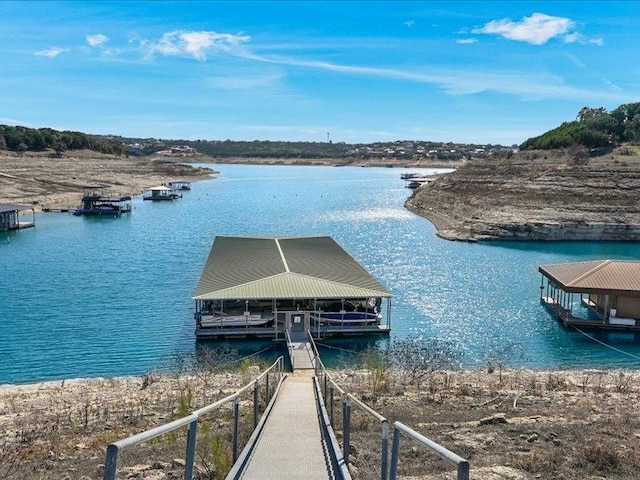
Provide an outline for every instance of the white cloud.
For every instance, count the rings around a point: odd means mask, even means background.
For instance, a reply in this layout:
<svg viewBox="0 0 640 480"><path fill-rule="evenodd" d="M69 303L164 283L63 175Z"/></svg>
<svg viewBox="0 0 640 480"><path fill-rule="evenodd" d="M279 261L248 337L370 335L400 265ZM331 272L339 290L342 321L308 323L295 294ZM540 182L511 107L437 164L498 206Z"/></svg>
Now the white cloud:
<svg viewBox="0 0 640 480"><path fill-rule="evenodd" d="M456 42L458 44L473 44L477 42L477 39L473 38L468 38L464 39L457 39Z"/></svg>
<svg viewBox="0 0 640 480"><path fill-rule="evenodd" d="M36 56L50 58L54 58L61 54L69 51L70 50L66 48L52 47L50 48L38 51L33 54Z"/></svg>
<svg viewBox="0 0 640 480"><path fill-rule="evenodd" d="M156 53L166 56L173 56L190 57L202 61L206 60L208 52L227 52L229 53L238 47L250 41L250 36L211 32L207 31L173 31L164 34L161 39L156 42L145 42L145 46L149 47L149 55Z"/></svg>
<svg viewBox="0 0 640 480"><path fill-rule="evenodd" d="M93 35L87 35L86 38L87 43L92 47L96 47L101 45L107 42L108 41L108 37L102 34L95 34Z"/></svg>
<svg viewBox="0 0 640 480"><path fill-rule="evenodd" d="M494 20L479 28L474 28L471 32L479 34L488 34L501 36L507 39L529 43L535 45L542 45L554 37L564 36L565 40L570 42L573 36L578 35L572 31L576 25L572 20L567 18L550 16L542 13L535 13L528 17L523 17L520 22L515 22L509 19Z"/></svg>

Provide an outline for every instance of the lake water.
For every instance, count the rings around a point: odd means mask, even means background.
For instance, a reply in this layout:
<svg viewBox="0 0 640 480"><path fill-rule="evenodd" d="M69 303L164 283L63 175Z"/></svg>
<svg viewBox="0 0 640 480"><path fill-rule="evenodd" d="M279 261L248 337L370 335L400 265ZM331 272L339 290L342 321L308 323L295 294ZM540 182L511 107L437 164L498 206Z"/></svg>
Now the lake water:
<svg viewBox="0 0 640 480"><path fill-rule="evenodd" d="M468 366L480 365L489 353L507 352L511 365L533 367L640 367L640 340L630 333L599 333L601 344L577 332L564 330L539 304L539 264L605 258L640 259L638 244L601 242L461 243L439 240L429 222L406 211L402 205L411 191L405 188L398 169L377 168L217 165L218 178L192 184L193 189L177 202L146 202L135 198L133 214L119 218L86 218L63 214L37 214L36 228L0 234L0 383L81 377L138 374L166 363L172 356L193 352L195 346L192 296L215 235L331 235L393 293L392 338L436 338L454 345ZM341 348L350 348L351 340L333 343ZM244 344L245 351L256 347Z"/></svg>

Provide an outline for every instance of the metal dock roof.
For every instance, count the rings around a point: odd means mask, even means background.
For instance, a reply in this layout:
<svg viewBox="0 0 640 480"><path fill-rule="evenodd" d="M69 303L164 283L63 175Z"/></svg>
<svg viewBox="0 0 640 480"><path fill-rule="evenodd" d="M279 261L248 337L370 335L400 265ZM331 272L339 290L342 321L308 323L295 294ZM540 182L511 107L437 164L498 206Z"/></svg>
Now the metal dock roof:
<svg viewBox="0 0 640 480"><path fill-rule="evenodd" d="M390 293L341 247L330 236L302 237L241 237L219 236L215 239L194 296L195 300L220 299L268 299L281 298L314 299L390 297Z"/></svg>

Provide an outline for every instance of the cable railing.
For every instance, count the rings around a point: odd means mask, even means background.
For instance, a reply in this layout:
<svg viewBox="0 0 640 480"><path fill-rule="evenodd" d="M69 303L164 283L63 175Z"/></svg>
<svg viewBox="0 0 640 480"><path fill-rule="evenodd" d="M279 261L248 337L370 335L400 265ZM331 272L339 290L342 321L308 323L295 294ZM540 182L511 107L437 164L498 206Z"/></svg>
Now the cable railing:
<svg viewBox="0 0 640 480"><path fill-rule="evenodd" d="M112 443L107 447L103 480L115 480L119 455L123 451L169 433L179 428L187 426L187 444L185 458L185 480L192 480L194 471L198 424L201 417L221 407L229 402L233 402L233 444L232 451L234 464L238 458L238 436L240 412L240 396L253 388L253 420L254 432L258 424L259 396L260 381L264 378L265 382L266 398L275 397L285 376L284 371L284 360L281 355L270 367L249 383L232 394L211 404L196 410L189 415L176 420ZM271 395L270 375L276 375L277 383Z"/></svg>
<svg viewBox="0 0 640 480"><path fill-rule="evenodd" d="M329 403L329 415L331 426L335 425L334 418L334 395L337 390L342 400L343 446L343 453L344 463L348 467L350 458L351 410L352 406L356 406L380 423L380 480L396 480L400 448L400 435L404 434L426 447L449 463L457 467L457 480L469 480L469 462L442 446L432 441L399 422L394 422L393 450L390 467L388 463L389 421L383 416L361 401L352 394L348 393L336 383L327 370L319 355L317 347L311 335L309 335L311 345L316 359L315 364L315 373L319 383L323 385L323 393L325 404ZM330 402L326 401L328 392Z"/></svg>

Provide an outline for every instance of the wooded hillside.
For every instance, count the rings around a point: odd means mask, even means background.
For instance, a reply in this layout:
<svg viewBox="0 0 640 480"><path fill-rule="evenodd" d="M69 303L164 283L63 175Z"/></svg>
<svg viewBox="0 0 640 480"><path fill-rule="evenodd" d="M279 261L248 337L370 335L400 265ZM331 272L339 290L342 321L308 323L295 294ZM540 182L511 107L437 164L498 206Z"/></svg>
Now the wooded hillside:
<svg viewBox="0 0 640 480"><path fill-rule="evenodd" d="M583 107L579 112L575 121L567 122L537 137L530 138L520 145L520 150L541 150L564 148L574 145L581 145L590 149L594 148L613 147L625 142L640 142L640 103L628 103L620 106L608 113L604 107L595 108Z"/></svg>

